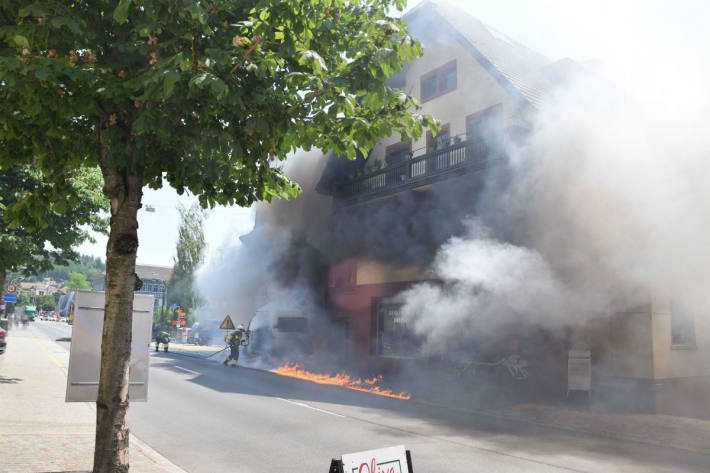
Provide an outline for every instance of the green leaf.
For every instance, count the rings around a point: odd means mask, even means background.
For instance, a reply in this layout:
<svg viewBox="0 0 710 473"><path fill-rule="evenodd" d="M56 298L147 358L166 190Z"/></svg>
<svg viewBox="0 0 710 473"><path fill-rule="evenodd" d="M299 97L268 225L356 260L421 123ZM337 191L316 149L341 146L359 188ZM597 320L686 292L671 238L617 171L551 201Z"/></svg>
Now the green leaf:
<svg viewBox="0 0 710 473"><path fill-rule="evenodd" d="M25 48L29 48L30 46L28 41L26 37L23 36L18 34L14 36L14 42L20 47Z"/></svg>
<svg viewBox="0 0 710 473"><path fill-rule="evenodd" d="M165 72L164 83L164 92L165 98L170 97L174 89L175 83L180 79L180 75L178 71L174 70L169 70Z"/></svg>
<svg viewBox="0 0 710 473"><path fill-rule="evenodd" d="M128 10L130 6L132 0L120 0L118 5L115 9L113 15L115 21L120 24L126 22L128 15Z"/></svg>

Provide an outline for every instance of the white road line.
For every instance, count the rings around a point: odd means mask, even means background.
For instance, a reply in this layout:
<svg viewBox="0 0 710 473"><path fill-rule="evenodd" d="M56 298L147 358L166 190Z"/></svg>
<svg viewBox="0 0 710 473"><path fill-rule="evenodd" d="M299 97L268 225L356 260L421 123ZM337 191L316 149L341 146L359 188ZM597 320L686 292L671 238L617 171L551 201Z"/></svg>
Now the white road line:
<svg viewBox="0 0 710 473"><path fill-rule="evenodd" d="M326 410L314 407L307 404L294 401L278 397L276 398L278 399L285 402L317 411L335 416L343 418L347 417L343 415L342 415Z"/></svg>
<svg viewBox="0 0 710 473"><path fill-rule="evenodd" d="M200 373L195 371L184 368L180 366L175 365L175 368L179 369L186 372L197 375L201 374Z"/></svg>

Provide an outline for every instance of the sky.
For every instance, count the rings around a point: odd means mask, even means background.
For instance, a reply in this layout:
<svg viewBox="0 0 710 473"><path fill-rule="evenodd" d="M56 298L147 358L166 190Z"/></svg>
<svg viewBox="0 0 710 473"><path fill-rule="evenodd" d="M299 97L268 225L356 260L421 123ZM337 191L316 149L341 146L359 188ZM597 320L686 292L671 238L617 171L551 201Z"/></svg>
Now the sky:
<svg viewBox="0 0 710 473"><path fill-rule="evenodd" d="M710 31L705 27L710 14L710 2L703 0L668 1L660 0L597 0L593 2L550 0L450 0L449 2L519 42L553 60L568 57L595 68L615 80L631 95L635 93L652 94L665 100L657 106L671 108L680 104L687 106L695 100L694 88L702 89L710 61ZM172 267L180 215L176 208L177 201L189 205L197 199L193 196L179 196L170 187L156 191L145 188L143 202L145 207L139 211L139 243L137 263ZM235 207L220 207L211 211L206 220L207 261L218 254L222 248L239 244L238 236L252 231L255 213L250 209ZM98 236L95 244L85 243L77 249L82 253L105 258L106 237ZM686 80L684 90L678 90L668 78L668 71L690 78L697 78L697 83ZM409 8L414 8L421 1L411 1ZM156 212L145 211L149 204Z"/></svg>

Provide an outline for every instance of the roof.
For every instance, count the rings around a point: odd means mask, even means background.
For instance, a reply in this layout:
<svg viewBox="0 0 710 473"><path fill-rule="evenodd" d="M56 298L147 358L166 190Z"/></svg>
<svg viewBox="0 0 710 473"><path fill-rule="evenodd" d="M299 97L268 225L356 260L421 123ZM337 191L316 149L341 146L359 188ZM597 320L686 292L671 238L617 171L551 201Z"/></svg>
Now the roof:
<svg viewBox="0 0 710 473"><path fill-rule="evenodd" d="M168 281L172 274L173 268L169 267L160 266L136 265L135 270L139 277L144 280L147 279L157 279L163 281Z"/></svg>
<svg viewBox="0 0 710 473"><path fill-rule="evenodd" d="M408 24L408 30L425 44L443 36L450 36L458 42L513 96L536 108L540 106L548 92L553 87L553 82L543 69L551 63L548 58L530 49L460 9L444 2L427 0L411 10L404 17Z"/></svg>
<svg viewBox="0 0 710 473"><path fill-rule="evenodd" d="M156 279L165 282L169 281L172 275L173 268L161 266L140 265L136 264L135 269L136 273L141 280ZM106 274L104 273L100 273L92 277L92 284L104 280L105 280Z"/></svg>

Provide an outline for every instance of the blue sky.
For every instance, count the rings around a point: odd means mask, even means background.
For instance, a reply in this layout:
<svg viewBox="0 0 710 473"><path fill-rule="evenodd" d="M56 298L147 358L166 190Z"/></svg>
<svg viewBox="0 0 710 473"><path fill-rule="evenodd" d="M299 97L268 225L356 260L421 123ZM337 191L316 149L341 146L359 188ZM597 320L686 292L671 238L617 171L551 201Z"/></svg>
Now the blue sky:
<svg viewBox="0 0 710 473"><path fill-rule="evenodd" d="M623 0L597 0L593 2L549 0L450 0L449 2L532 49L554 60L567 57L586 63L593 63L606 75L611 77L632 94L663 97L668 107L697 102L693 85L703 91L710 63L710 34L705 26L710 14L710 2L703 1ZM140 211L138 263L172 266L179 220L176 204L179 200L188 205L196 199L178 195L169 187L156 191L145 189L143 203L155 207L155 212ZM249 232L253 226L254 214L250 209L221 207L212 211L206 220L205 231L208 243L208 260L222 248L239 244L238 236ZM105 258L106 237L99 237L96 244L85 244L78 248L80 252ZM685 76L685 86L680 90L672 79L673 74ZM410 2L410 9L420 2Z"/></svg>

